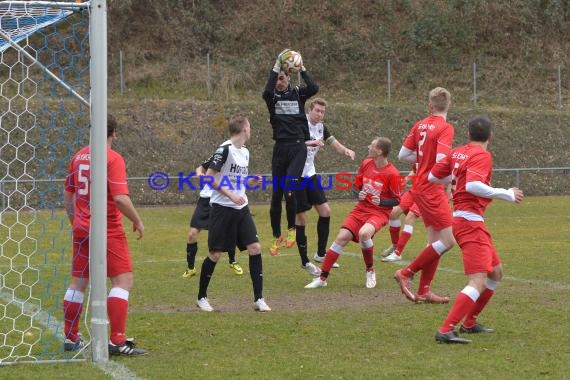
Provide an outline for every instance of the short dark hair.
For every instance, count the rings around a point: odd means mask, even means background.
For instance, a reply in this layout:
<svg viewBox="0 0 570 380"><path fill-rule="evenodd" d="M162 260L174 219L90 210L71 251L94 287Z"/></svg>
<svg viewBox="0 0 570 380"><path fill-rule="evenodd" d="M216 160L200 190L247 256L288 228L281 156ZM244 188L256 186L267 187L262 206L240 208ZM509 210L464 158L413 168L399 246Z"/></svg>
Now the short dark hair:
<svg viewBox="0 0 570 380"><path fill-rule="evenodd" d="M469 120L468 124L468 128L469 138L471 141L484 142L488 141L490 139L493 125L491 121L488 116L482 115L476 115Z"/></svg>
<svg viewBox="0 0 570 380"><path fill-rule="evenodd" d="M238 113L230 118L228 126L230 136L233 136L238 134L241 133L245 126L248 121L248 119L245 114L241 113Z"/></svg>
<svg viewBox="0 0 570 380"><path fill-rule="evenodd" d="M115 115L109 114L107 116L107 137L111 137L115 132L117 128L117 122L114 116Z"/></svg>
<svg viewBox="0 0 570 380"><path fill-rule="evenodd" d="M377 137L375 138L376 142L376 147L382 150L383 156L387 158L389 155L391 151L391 144L392 146L391 140L385 137Z"/></svg>

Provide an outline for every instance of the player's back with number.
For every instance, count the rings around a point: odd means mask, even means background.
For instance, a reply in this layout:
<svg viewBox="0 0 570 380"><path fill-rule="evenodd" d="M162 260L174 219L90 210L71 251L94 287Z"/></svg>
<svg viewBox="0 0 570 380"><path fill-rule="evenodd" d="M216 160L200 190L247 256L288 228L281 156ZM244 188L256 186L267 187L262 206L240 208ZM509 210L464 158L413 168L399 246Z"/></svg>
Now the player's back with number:
<svg viewBox="0 0 570 380"><path fill-rule="evenodd" d="M454 127L446 121L445 117L438 115L430 115L416 123L408 135L403 145L408 149L416 153L418 166L414 186L415 190L426 190L439 185L430 183L427 179L430 171L437 161L439 156L443 157L448 155L452 146L454 135Z"/></svg>
<svg viewBox="0 0 570 380"><path fill-rule="evenodd" d="M66 182L65 190L69 192L75 193L75 205L73 227L76 232L84 231L86 237L89 233L90 215L91 178L90 173L91 167L90 150L88 145L77 152L71 161ZM126 166L123 158L119 153L109 148L107 150L107 230L109 236L123 234L122 221L122 216L113 199L113 195L124 194L129 194L126 177Z"/></svg>
<svg viewBox="0 0 570 380"><path fill-rule="evenodd" d="M492 201L492 199L479 196L472 193L467 190L467 183L479 181L485 185L490 186L492 174L492 157L489 151L476 144L468 144L454 149L446 159L434 166L432 173L440 178L445 177L450 174L452 175L452 189L454 210L459 210L473 213L482 216L486 208Z"/></svg>

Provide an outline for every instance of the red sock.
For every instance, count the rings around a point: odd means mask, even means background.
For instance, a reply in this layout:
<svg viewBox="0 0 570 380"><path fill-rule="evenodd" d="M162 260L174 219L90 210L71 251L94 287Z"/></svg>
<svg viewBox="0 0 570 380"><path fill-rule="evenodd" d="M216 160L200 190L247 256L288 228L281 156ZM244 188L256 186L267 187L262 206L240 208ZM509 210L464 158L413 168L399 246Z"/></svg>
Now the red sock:
<svg viewBox="0 0 570 380"><path fill-rule="evenodd" d="M390 226L389 229L392 244L395 246L398 244L400 235L400 231L401 227L394 227Z"/></svg>
<svg viewBox="0 0 570 380"><path fill-rule="evenodd" d="M77 342L79 338L78 333L79 325L82 309L82 303L78 303L65 300L63 302L64 326L64 333L66 338L71 340Z"/></svg>
<svg viewBox="0 0 570 380"><path fill-rule="evenodd" d="M111 296L107 298L107 304L110 328L110 338L112 344L121 345L126 341L126 323L128 307L128 300L121 298Z"/></svg>
<svg viewBox="0 0 570 380"><path fill-rule="evenodd" d="M411 275L417 273L430 263L435 260L439 260L439 255L432 246L431 244L422 250L422 251L402 272L406 275Z"/></svg>
<svg viewBox="0 0 570 380"><path fill-rule="evenodd" d="M373 258L374 246L367 248L361 248L363 259L366 266L367 270L372 269L374 264L374 256Z"/></svg>
<svg viewBox="0 0 570 380"><path fill-rule="evenodd" d="M473 327L477 322L478 316L487 304L494 293L494 290L486 288L477 300L474 306L468 312L464 322L462 326L469 328Z"/></svg>
<svg viewBox="0 0 570 380"><path fill-rule="evenodd" d="M460 291L449 313L439 329L439 332L443 333L447 333L453 330L455 327L463 318L476 303L467 295Z"/></svg>
<svg viewBox="0 0 570 380"><path fill-rule="evenodd" d="M326 280L331 269L333 265L338 259L340 255L330 249L329 249L325 255L325 259L321 267L321 272L326 272L327 276L325 276L321 275L321 280L326 281Z"/></svg>
<svg viewBox="0 0 570 380"><path fill-rule="evenodd" d="M440 256L436 257L438 258L430 262L425 265L422 270L419 284L418 289L418 294L421 295L429 293L431 284L435 275L440 260Z"/></svg>
<svg viewBox="0 0 570 380"><path fill-rule="evenodd" d="M412 234L409 233L405 231L403 231L399 237L396 249L397 253L400 257L403 252L406 246L412 235Z"/></svg>

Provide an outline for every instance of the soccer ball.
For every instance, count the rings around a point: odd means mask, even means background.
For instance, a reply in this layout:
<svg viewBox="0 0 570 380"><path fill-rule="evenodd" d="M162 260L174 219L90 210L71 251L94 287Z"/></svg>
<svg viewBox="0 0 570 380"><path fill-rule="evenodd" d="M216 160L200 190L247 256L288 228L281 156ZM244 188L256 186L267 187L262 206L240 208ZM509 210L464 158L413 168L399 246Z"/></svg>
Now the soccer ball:
<svg viewBox="0 0 570 380"><path fill-rule="evenodd" d="M291 50L284 53L282 57L282 65L281 69L289 74L294 72L298 72L302 68L303 64L302 57L300 53L296 51Z"/></svg>

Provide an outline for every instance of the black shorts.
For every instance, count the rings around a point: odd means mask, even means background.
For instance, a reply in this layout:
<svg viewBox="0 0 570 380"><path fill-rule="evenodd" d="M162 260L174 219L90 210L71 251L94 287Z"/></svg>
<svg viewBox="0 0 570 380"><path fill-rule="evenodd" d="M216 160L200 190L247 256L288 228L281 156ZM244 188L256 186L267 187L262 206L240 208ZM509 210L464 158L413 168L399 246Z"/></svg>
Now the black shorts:
<svg viewBox="0 0 570 380"><path fill-rule="evenodd" d="M272 177L279 179L279 187L275 186L273 187L273 191L279 191L283 192L283 186L287 189L295 183L302 175L307 155L307 148L303 140L298 142L290 143L276 142L273 149L272 160ZM287 184L281 182L285 180L285 177L289 179Z"/></svg>
<svg viewBox="0 0 570 380"><path fill-rule="evenodd" d="M327 199L324 192L322 181L321 184L318 175L314 175L309 178L304 178L300 181L298 190L296 191L295 195L297 202L297 213L304 212L310 210L312 206L319 205L326 203Z"/></svg>
<svg viewBox="0 0 570 380"><path fill-rule="evenodd" d="M190 223L190 227L192 227L201 230L208 230L209 226L209 217L211 208L210 203L210 198L206 198L200 197L197 203L193 214Z"/></svg>
<svg viewBox="0 0 570 380"><path fill-rule="evenodd" d="M213 204L210 213L208 240L209 251L216 251L227 252L234 249L237 246L240 251L245 250L248 245L259 241L255 225L248 206L239 209Z"/></svg>

